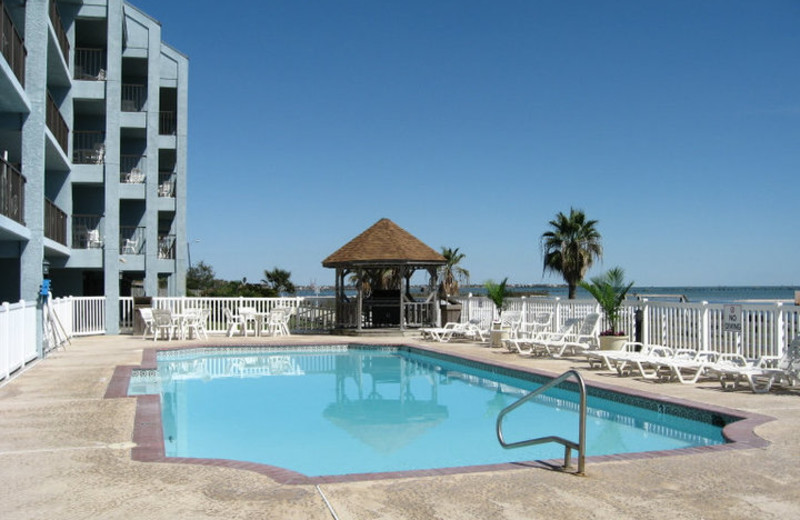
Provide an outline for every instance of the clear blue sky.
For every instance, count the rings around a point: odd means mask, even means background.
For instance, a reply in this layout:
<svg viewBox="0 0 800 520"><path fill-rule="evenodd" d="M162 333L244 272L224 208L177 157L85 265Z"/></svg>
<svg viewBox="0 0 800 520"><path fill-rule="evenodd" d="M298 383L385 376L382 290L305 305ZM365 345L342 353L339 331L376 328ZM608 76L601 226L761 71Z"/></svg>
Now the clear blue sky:
<svg viewBox="0 0 800 520"><path fill-rule="evenodd" d="M334 271L320 267L323 259L378 220L386 216L435 249L459 246L474 282L509 277L510 282L561 282L560 278L542 275L539 237L557 212L579 207L599 222L606 256L590 275L620 264L638 285L800 285L800 4L797 0L515 1L244 0L237 2L133 0L134 4L163 23L162 39L190 57L188 222L192 261L211 264L219 278L261 280L264 270L277 266L291 271L294 283L333 284Z"/></svg>

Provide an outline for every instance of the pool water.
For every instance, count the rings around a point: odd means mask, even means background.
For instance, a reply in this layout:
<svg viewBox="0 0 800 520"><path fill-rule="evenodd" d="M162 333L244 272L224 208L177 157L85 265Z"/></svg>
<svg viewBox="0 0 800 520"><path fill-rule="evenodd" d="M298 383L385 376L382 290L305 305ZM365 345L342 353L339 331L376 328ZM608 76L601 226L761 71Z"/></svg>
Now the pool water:
<svg viewBox="0 0 800 520"><path fill-rule="evenodd" d="M508 370L470 363L461 365L457 358L432 357L410 348L330 347L263 349L205 349L159 352L157 372L133 374L128 395L160 393L165 450L168 457L218 458L263 463L314 476L426 469L563 458L564 447L553 443L511 450L500 447L494 430L498 412L547 380L521 379ZM587 456L674 449L725 443L721 430L727 419L697 411L595 389L588 396ZM578 395L569 389L575 385L567 381L506 416L503 433L508 442L555 434L577 442L578 420Z"/></svg>

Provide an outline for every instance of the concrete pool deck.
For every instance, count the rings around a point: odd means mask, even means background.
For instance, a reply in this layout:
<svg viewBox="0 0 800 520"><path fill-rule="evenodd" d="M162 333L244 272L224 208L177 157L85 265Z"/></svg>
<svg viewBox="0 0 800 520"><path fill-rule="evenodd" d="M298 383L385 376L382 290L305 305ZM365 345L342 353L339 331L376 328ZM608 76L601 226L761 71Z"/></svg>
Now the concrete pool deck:
<svg viewBox="0 0 800 520"><path fill-rule="evenodd" d="M661 518L668 519L800 518L800 391L755 395L748 391L724 392L715 381L689 385L654 383L587 369L587 363L576 359L528 359L494 353L474 343L432 344L395 336L365 339L305 335L286 338L215 338L205 343L218 345L299 344L340 342L427 345L450 353L559 374L571 368L580 368L585 380L774 417L755 428L755 433L770 443L760 448L710 451L689 455L588 463L585 478L538 468L311 485L280 483L261 473L211 465L140 462L131 459L136 398L103 399L117 365L140 365L144 349L182 345L197 346L199 342L153 342L127 336L102 336L76 339L65 350L57 351L0 388L0 516L5 519L60 518L286 518L331 519L326 499L341 519L400 519Z"/></svg>

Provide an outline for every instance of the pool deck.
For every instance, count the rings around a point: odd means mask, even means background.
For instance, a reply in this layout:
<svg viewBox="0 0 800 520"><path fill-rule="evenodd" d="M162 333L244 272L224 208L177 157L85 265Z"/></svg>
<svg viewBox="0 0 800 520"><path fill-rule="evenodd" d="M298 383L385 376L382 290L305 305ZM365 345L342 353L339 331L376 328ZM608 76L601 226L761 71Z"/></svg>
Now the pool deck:
<svg viewBox="0 0 800 520"><path fill-rule="evenodd" d="M587 363L578 359L525 359L515 355L499 354L474 343L436 344L396 337L364 339L323 336L293 336L289 338L217 338L201 344L230 345L339 343L343 342L421 345L460 355L558 374L577 367L587 381L773 417L757 426L754 433L770 443L761 447L727 450L709 450L694 454L588 462L584 477L536 467L507 470L315 484L283 483L260 472L222 466L134 461L131 457L136 398L104 398L117 366L141 364L144 350L155 347L198 346L198 341L153 343L128 336L101 336L77 339L64 350L56 351L0 388L0 517L5 519L68 518L209 518L332 519L327 500L339 519L524 519L536 518L741 519L800 518L800 390L757 395L747 391L725 392L712 381L690 385L648 382L634 377L622 378L608 372L588 370Z"/></svg>

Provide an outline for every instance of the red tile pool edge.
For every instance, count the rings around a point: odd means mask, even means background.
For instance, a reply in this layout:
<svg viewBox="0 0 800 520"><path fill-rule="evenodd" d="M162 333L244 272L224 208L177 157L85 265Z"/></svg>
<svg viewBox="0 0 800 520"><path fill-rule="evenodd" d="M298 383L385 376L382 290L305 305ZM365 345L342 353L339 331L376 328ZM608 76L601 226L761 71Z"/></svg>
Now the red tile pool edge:
<svg viewBox="0 0 800 520"><path fill-rule="evenodd" d="M547 469L559 468L562 460L530 461L422 470L338 475L311 477L286 469L264 464L222 459L165 457L162 431L160 400L156 395L135 396L137 404L134 420L133 441L136 445L131 451L131 459L142 462L183 463L222 467L252 471L265 475L282 484L315 484L447 475L537 467ZM759 425L772 421L773 417L619 387L601 382L591 381L586 385L620 393L742 418L723 429L723 435L729 442L725 444L669 450L585 457L587 463L648 459L671 456L765 447L771 443L755 434L754 430ZM141 366L117 366L106 390L105 399L126 397L132 371L136 369L155 369L157 351L206 348L219 346L214 344L196 344L187 346L144 348ZM481 358L415 344L392 345L370 342L363 344L390 347L406 347L442 354L475 362L552 378L551 373L501 362L490 362ZM319 341L314 343L285 345L289 348L317 345ZM355 341L338 342L344 345L359 343ZM262 346L276 347L281 345L266 344ZM242 345L248 349L258 345ZM336 342L325 342L333 346Z"/></svg>

